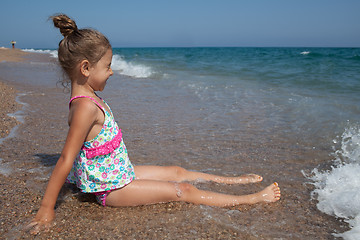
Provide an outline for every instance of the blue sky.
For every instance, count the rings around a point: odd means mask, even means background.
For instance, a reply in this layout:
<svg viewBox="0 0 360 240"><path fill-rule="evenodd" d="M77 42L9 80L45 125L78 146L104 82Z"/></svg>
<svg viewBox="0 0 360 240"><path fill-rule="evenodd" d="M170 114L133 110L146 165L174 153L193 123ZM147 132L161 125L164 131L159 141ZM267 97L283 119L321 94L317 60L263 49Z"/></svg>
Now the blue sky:
<svg viewBox="0 0 360 240"><path fill-rule="evenodd" d="M19 1L1 1L0 6L0 46L10 47L10 40L16 40L18 48L56 48L61 36L58 30L54 29L48 17L55 13L65 13L75 20L79 28L92 27L104 33L110 40L114 47L157 47L230 46L273 46L286 47L290 46L319 47L360 47L360 0L206 0L139 0L95 1L91 0L83 1L71 0L55 1L47 0Z"/></svg>

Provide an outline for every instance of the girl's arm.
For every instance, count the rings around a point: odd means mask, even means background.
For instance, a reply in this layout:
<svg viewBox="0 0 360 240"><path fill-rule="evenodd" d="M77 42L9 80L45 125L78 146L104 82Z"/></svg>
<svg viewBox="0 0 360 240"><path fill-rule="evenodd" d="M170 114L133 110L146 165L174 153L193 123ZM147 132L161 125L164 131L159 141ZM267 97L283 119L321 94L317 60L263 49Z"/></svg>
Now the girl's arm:
<svg viewBox="0 0 360 240"><path fill-rule="evenodd" d="M91 102L87 101L78 101L73 103L70 113L71 118L70 122L70 126L64 147L50 178L39 210L36 216L29 225L28 228L34 227L32 233L36 234L44 227L48 229L55 216L54 208L60 191L73 165L75 159L88 134L92 127L97 121L96 112L100 110Z"/></svg>

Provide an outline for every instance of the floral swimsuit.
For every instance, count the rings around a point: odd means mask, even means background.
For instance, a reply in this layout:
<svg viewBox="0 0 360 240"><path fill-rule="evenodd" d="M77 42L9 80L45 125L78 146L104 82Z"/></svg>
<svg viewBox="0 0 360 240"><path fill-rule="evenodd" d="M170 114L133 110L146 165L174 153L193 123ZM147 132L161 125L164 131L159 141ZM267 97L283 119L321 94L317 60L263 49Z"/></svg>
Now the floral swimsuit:
<svg viewBox="0 0 360 240"><path fill-rule="evenodd" d="M89 98L104 112L105 116L103 127L97 136L93 139L84 143L79 153L67 178L67 182L74 183L83 192L90 193L94 193L99 203L105 206L106 197L111 190L122 188L131 182L135 179L134 167L129 160L126 147L122 139L121 129L119 129L117 124L114 119L111 109L103 99L103 101L110 109L110 113L104 108L94 99L88 96L78 96L71 98L69 103L78 98Z"/></svg>

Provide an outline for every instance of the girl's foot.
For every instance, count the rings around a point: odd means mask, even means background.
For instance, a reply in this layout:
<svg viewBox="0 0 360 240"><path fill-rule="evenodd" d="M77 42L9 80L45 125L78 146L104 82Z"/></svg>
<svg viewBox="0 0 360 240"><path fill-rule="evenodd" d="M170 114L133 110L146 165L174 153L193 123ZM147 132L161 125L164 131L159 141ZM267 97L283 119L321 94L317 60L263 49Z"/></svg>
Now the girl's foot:
<svg viewBox="0 0 360 240"><path fill-rule="evenodd" d="M277 182L274 182L274 183L270 185L261 191L253 195L252 199L253 203L264 202L275 202L279 200L281 195L280 190L280 189Z"/></svg>

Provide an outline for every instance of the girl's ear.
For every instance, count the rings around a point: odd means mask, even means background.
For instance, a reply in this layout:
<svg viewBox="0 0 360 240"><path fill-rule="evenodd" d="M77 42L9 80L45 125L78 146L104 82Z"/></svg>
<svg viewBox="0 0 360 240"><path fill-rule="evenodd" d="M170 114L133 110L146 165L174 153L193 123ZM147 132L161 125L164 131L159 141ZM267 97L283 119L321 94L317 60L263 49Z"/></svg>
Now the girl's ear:
<svg viewBox="0 0 360 240"><path fill-rule="evenodd" d="M83 76L88 77L90 73L90 64L88 60L83 60L82 62L81 60L80 66L80 70Z"/></svg>

